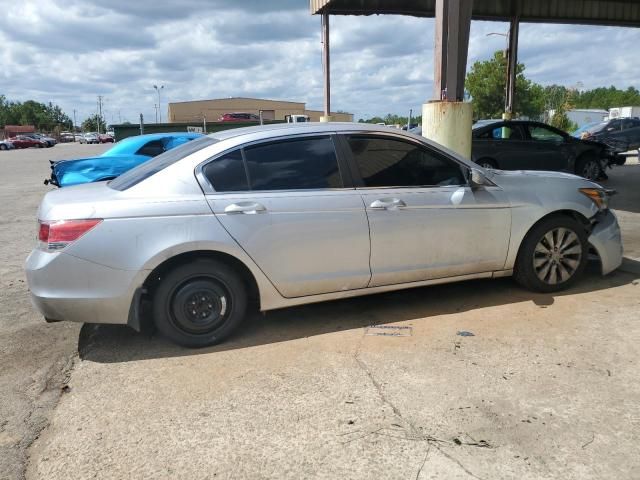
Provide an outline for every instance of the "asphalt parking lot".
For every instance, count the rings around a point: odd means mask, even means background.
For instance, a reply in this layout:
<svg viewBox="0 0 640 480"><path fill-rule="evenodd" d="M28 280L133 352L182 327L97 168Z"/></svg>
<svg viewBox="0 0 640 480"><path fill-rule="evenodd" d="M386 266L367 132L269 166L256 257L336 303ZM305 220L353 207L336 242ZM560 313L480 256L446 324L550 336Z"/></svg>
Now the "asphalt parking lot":
<svg viewBox="0 0 640 480"><path fill-rule="evenodd" d="M194 351L176 347L152 333L139 334L125 327L45 323L30 306L22 265L35 240L35 211L43 193L48 159L88 156L109 147L92 145L60 145L50 149L0 152L0 223L0 302L0 478L192 478L293 478L486 479L509 478L617 479L637 477L640 465L637 447L640 437L640 325L640 166L636 163L612 170L607 186L621 192L613 201L624 229L625 267L604 278L592 267L577 287L557 295L532 294L517 287L510 279L452 284L307 306L252 316L240 334L221 346Z"/></svg>

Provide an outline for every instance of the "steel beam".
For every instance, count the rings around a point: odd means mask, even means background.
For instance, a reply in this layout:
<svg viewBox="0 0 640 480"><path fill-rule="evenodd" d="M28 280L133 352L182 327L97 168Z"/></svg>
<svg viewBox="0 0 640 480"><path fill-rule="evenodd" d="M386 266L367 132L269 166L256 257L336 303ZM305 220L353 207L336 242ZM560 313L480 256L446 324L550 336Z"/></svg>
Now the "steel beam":
<svg viewBox="0 0 640 480"><path fill-rule="evenodd" d="M505 112L511 116L514 112L514 108L516 88L518 54L519 21L519 18L514 16L511 20L511 24L509 32L509 45L507 53L507 78L506 89Z"/></svg>
<svg viewBox="0 0 640 480"><path fill-rule="evenodd" d="M323 63L324 87L324 116L327 121L330 116L330 54L329 31L329 13L325 11L322 15L322 39L323 51L322 55Z"/></svg>
<svg viewBox="0 0 640 480"><path fill-rule="evenodd" d="M434 49L434 89L433 96L434 100L460 101L464 100L464 86L473 0L436 0L435 9L436 19Z"/></svg>

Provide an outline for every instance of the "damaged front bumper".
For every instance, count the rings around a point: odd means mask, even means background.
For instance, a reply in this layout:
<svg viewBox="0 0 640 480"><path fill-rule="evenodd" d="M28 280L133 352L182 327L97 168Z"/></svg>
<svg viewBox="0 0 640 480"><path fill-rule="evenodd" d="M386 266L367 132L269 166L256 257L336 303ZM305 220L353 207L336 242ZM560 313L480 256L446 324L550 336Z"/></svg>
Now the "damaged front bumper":
<svg viewBox="0 0 640 480"><path fill-rule="evenodd" d="M621 231L615 214L610 210L606 210L598 214L595 224L588 239L589 243L596 251L600 259L602 274L605 275L615 270L622 264L623 250Z"/></svg>

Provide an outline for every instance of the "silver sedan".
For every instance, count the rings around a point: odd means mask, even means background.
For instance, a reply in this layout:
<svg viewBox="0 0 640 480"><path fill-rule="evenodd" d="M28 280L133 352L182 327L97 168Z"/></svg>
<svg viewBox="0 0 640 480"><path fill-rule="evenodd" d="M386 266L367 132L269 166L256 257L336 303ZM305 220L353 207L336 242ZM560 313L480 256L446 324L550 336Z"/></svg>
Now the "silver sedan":
<svg viewBox="0 0 640 480"><path fill-rule="evenodd" d="M157 157L111 181L66 188L46 193L38 211L39 245L27 258L26 271L33 302L47 320L127 324L136 329L149 320L168 338L188 347L201 347L221 341L239 327L253 298L263 311L308 303L462 280L513 276L525 288L550 293L569 287L580 278L590 254L597 255L603 275L615 270L622 262L621 234L615 215L608 208L608 192L596 183L566 173L486 170L429 141L410 133L364 124L312 123L231 129L199 139Z"/></svg>

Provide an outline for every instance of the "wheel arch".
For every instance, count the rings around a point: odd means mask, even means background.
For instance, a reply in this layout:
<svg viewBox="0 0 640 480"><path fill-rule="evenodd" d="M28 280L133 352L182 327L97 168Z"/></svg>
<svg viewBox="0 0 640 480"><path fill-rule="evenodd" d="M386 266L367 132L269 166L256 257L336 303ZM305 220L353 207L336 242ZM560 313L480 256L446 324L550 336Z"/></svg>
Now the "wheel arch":
<svg viewBox="0 0 640 480"><path fill-rule="evenodd" d="M519 243L516 258L520 255L525 239L529 236L530 232L536 228L541 223L552 217L568 217L573 219L585 227L588 236L592 227L591 221L581 213L575 210L567 209L562 209L546 213L546 214L541 217L528 228Z"/></svg>
<svg viewBox="0 0 640 480"><path fill-rule="evenodd" d="M599 163L602 169L602 155L598 153L595 149L588 149L575 156L571 170L573 172L577 175L579 167L581 166L581 162L585 161L589 159L592 159Z"/></svg>
<svg viewBox="0 0 640 480"><path fill-rule="evenodd" d="M175 267L199 259L212 259L226 264L239 274L246 287L250 301L256 303L259 310L261 302L259 284L253 272L243 261L228 253L215 250L196 249L179 253L166 259L153 268L144 279L141 286L134 293L129 313L128 325L138 331L149 326L153 323L150 306L153 295L162 278Z"/></svg>
<svg viewBox="0 0 640 480"><path fill-rule="evenodd" d="M151 292L165 274L177 266L198 259L211 259L219 261L227 265L239 274L245 283L251 296L259 296L259 290L257 281L250 269L239 259L228 253L212 250L193 250L178 254L165 260L155 267L148 275L143 283L143 287Z"/></svg>

